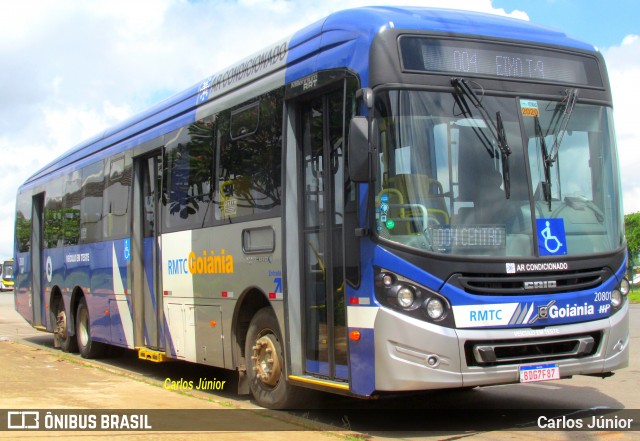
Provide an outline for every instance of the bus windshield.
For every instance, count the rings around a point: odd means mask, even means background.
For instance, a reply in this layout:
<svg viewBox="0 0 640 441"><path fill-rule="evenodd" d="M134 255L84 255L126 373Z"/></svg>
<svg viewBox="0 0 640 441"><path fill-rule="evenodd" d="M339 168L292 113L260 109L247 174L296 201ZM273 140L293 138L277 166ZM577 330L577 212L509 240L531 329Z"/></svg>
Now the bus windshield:
<svg viewBox="0 0 640 441"><path fill-rule="evenodd" d="M13 261L9 261L5 262L2 268L3 268L3 275L4 279L13 279Z"/></svg>
<svg viewBox="0 0 640 441"><path fill-rule="evenodd" d="M410 247L437 253L468 256L555 256L608 252L619 248L623 242L621 206L616 198L619 182L610 108L572 102L569 110L566 97L551 101L480 96L481 105L489 119L455 93L402 90L390 90L377 95L375 108L379 139L378 175L376 179L376 226L379 237ZM504 155L492 126L499 128L510 150L509 155Z"/></svg>

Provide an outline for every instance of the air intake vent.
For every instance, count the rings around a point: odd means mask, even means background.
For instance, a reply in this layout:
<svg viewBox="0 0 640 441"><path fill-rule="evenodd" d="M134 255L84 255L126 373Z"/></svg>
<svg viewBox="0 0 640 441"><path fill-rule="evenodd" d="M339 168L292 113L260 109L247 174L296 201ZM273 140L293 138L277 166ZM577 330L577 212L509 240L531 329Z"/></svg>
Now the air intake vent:
<svg viewBox="0 0 640 441"><path fill-rule="evenodd" d="M459 286L468 293L482 295L513 295L573 292L593 288L601 284L610 276L605 268L548 273L537 275L528 274L515 276L494 274L459 274L452 277L451 283Z"/></svg>
<svg viewBox="0 0 640 441"><path fill-rule="evenodd" d="M465 351L468 366L491 366L511 364L532 363L584 357L592 355L597 351L601 338L600 332L583 335L566 336L555 338L524 339L514 340L490 341L466 341L465 346Z"/></svg>

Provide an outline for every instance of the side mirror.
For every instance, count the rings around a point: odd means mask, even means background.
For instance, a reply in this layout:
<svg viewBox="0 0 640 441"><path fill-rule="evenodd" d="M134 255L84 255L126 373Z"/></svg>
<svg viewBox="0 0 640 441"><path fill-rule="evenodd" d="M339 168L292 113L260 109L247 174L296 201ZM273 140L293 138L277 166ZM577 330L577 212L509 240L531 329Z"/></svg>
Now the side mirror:
<svg viewBox="0 0 640 441"><path fill-rule="evenodd" d="M348 150L349 156L348 160L350 177L353 182L368 182L370 177L369 158L369 126L367 118L363 116L356 116L351 119L349 133L349 145Z"/></svg>

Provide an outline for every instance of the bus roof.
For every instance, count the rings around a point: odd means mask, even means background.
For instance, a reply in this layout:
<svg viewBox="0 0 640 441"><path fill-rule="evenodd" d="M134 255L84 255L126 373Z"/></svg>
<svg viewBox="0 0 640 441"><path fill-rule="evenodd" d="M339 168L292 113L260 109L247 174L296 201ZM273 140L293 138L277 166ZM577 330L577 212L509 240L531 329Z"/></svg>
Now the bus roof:
<svg viewBox="0 0 640 441"><path fill-rule="evenodd" d="M336 12L323 19L304 28L285 40L286 63L262 71L265 75L275 69L286 68L285 84L300 78L313 72L336 67L350 68L361 75L362 85L367 86L368 58L355 51L355 47L369 46L376 35L390 28L432 32L439 35L465 35L543 44L592 51L594 47L570 37L558 30L534 24L527 21L488 14L456 10L410 7L365 7ZM267 51L262 51L237 63L234 68L226 69L198 84L165 100L72 148L36 173L26 181L26 185L60 169L121 143L121 149L142 143L189 123L195 121L195 109L203 84L209 84L210 80L230 72L238 73L238 68L259 57L272 56L274 45ZM237 82L235 86L224 90L224 94L247 83ZM138 137L143 132L146 136Z"/></svg>

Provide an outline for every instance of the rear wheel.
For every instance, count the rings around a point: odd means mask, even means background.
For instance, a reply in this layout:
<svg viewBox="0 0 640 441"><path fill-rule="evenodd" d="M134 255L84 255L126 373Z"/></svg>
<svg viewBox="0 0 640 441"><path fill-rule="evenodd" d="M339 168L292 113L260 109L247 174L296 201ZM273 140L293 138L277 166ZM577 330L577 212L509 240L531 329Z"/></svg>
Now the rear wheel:
<svg viewBox="0 0 640 441"><path fill-rule="evenodd" d="M82 357L87 359L98 358L104 355L105 349L105 345L101 343L93 341L91 335L90 320L89 313L86 301L84 297L82 297L78 305L76 319L76 332L78 349Z"/></svg>
<svg viewBox="0 0 640 441"><path fill-rule="evenodd" d="M251 320L245 345L245 356L247 360L247 373L249 380L250 389L257 403L261 406L273 409L282 409L294 406L298 400L299 389L287 383L285 376L284 359L281 335L277 321L271 309L267 307L258 311Z"/></svg>

